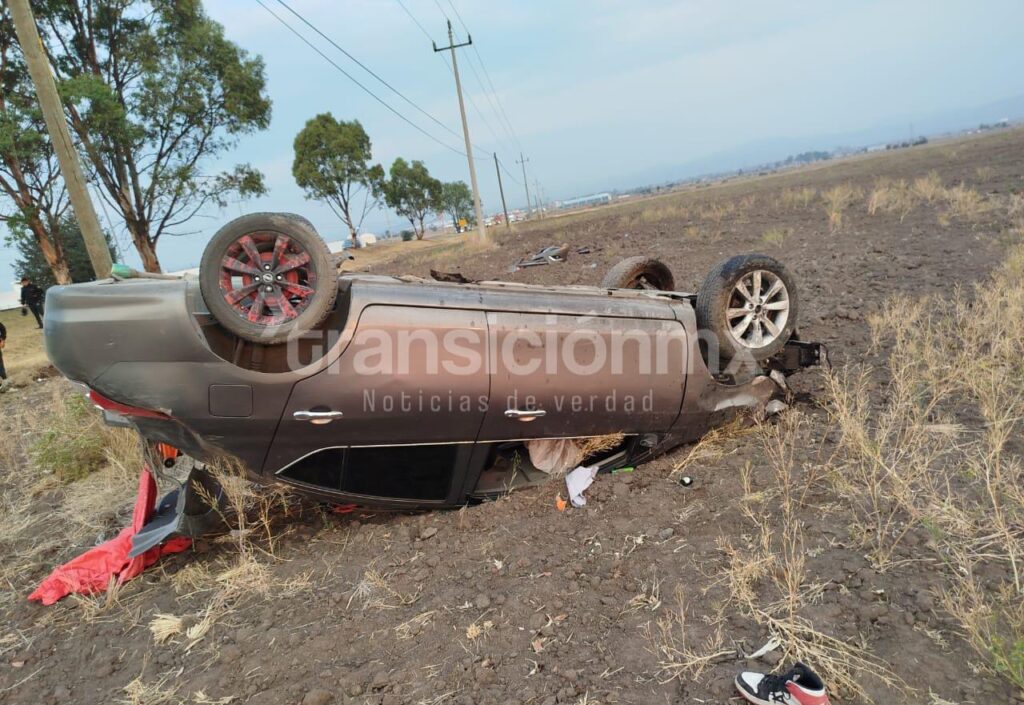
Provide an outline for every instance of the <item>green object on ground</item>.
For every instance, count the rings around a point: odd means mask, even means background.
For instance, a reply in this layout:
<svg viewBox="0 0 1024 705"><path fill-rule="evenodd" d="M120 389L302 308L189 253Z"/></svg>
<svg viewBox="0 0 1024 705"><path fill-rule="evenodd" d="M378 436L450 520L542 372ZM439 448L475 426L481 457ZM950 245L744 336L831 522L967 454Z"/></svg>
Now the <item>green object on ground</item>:
<svg viewBox="0 0 1024 705"><path fill-rule="evenodd" d="M634 471L634 467L631 466L627 467L612 470L612 474L628 473L632 473Z"/></svg>

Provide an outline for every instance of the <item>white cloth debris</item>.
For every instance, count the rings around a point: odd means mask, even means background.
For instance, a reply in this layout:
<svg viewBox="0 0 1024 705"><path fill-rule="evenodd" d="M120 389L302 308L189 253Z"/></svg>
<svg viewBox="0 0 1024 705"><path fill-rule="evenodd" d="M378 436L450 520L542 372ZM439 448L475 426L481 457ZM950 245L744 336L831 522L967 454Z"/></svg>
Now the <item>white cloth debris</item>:
<svg viewBox="0 0 1024 705"><path fill-rule="evenodd" d="M592 484L598 469L597 465L592 466L581 466L577 467L566 475L566 484L571 503L575 507L583 507L586 503L586 499L582 494Z"/></svg>
<svg viewBox="0 0 1024 705"><path fill-rule="evenodd" d="M557 476L576 466L585 459L577 440L568 438L544 439L530 440L525 442L529 455L531 464L537 469L549 474Z"/></svg>

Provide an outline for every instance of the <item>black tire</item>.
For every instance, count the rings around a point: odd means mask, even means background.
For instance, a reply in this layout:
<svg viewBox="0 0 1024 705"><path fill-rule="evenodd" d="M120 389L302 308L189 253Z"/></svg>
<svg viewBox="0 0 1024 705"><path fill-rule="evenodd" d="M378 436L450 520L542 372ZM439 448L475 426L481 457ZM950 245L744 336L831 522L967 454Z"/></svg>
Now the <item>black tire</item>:
<svg viewBox="0 0 1024 705"><path fill-rule="evenodd" d="M623 260L611 268L602 281L601 288L612 289L647 289L665 291L675 291L674 277L670 269L664 263L657 259L640 256L636 256Z"/></svg>
<svg viewBox="0 0 1024 705"><path fill-rule="evenodd" d="M707 276L698 293L696 304L696 313L698 328L713 334L713 339L718 341L719 355L725 361L742 355L759 362L769 358L783 348L796 328L798 316L798 294L795 282L785 267L772 257L760 253L733 257L717 265ZM752 313L754 326L772 335L768 325L757 320L760 315L766 317L779 333L764 345L756 345L756 339L743 342L738 338L729 322L729 311L747 307L748 303L737 289L738 283L748 275L754 276L755 272L768 272L782 282L784 292L774 294L767 303L774 305L781 303L783 294L788 305L784 322L779 314L751 303L756 309ZM771 285L765 284L762 293L771 292ZM747 318L741 312L738 326Z"/></svg>
<svg viewBox="0 0 1024 705"><path fill-rule="evenodd" d="M223 226L214 236L205 248L200 266L199 279L202 295L213 316L225 328L242 339L266 345L279 344L299 333L313 329L323 321L332 309L338 292L336 266L326 244L306 218L283 213L257 213L240 217ZM279 235L288 237L290 250L285 255L308 255L308 262L287 276L297 279L294 283L284 282L286 292L302 289L300 301L294 296L280 296L279 315L259 315L265 310L273 310L274 303L253 297L248 313L244 308L245 300L232 304L224 297L232 290L223 286L222 263L245 235L256 236L254 243L261 257L273 257L271 253ZM247 253L238 258L242 264L250 265ZM260 303L260 310L252 315L251 308ZM288 315L283 308L287 305L295 315ZM270 288L280 286L274 282L268 282ZM240 279L251 275L239 274L235 278ZM250 314L259 320L250 320Z"/></svg>

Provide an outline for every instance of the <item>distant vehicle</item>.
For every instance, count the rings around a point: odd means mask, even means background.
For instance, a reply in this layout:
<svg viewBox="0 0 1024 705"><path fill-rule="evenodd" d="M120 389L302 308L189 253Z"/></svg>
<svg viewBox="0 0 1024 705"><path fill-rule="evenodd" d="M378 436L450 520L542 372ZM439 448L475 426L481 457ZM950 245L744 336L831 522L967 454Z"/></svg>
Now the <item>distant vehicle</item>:
<svg viewBox="0 0 1024 705"><path fill-rule="evenodd" d="M138 279L57 286L49 289L45 310L45 344L51 361L67 378L83 384L110 422L135 427L153 467L190 463L188 479L135 540L134 551L143 551L174 533L202 533L219 514L198 500L197 485L215 497L218 489L203 465L222 457L234 458L258 483L279 483L326 501L395 507L449 507L537 482L545 475L532 466L523 444L537 441L612 436L614 442L588 461L604 470L635 465L696 438L739 408L761 405L780 390L766 371L793 371L818 361L818 347L795 339L799 299L794 279L780 263L765 255L736 256L715 267L697 293L677 292L671 271L658 260L633 256L614 267L599 286L532 286L499 282L457 283L353 273L337 275L329 250L308 221L283 214L258 214L233 220L217 233L204 251L198 281Z"/></svg>

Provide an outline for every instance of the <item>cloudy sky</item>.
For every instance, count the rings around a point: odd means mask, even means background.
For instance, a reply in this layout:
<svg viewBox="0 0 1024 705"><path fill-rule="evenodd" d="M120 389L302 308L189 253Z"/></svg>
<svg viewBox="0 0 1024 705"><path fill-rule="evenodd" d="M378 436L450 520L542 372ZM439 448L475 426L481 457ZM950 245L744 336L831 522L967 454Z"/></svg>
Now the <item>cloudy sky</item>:
<svg viewBox="0 0 1024 705"><path fill-rule="evenodd" d="M286 0L294 9L452 131L430 121L322 40L274 0L263 2L386 101L458 152L463 149L453 77L428 40L446 41L445 15L452 18L459 41L466 37L460 17L471 30L476 49L458 50L473 142L481 148L477 169L486 211L500 208L492 151L520 183L523 175L515 161L520 149L527 155L531 191L536 178L549 199L565 198L629 182L627 177L666 169L753 142L849 132L892 120L905 120L1024 94L1024 4L1018 0L886 0L850 2L730 0L451 0L410 0ZM305 213L330 240L345 230L326 207L306 200L291 178L292 140L308 118L329 110L336 118L359 119L372 137L375 159L387 165L397 156L425 161L433 174L445 180L468 179L466 159L416 131L375 102L253 0L205 0L209 14L224 25L228 37L265 60L274 119L268 131L244 139L219 167L246 160L264 171L269 196L208 214L196 224L197 234L161 241L159 252L167 270L195 266L207 239L225 219L253 210L285 210ZM398 218L380 213L367 220L367 231L404 228ZM523 186L508 179L505 184L510 209L524 204ZM480 57L497 92L490 92Z"/></svg>

